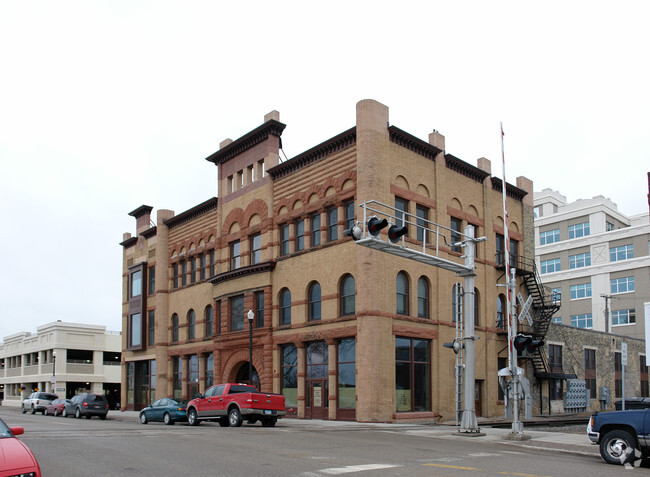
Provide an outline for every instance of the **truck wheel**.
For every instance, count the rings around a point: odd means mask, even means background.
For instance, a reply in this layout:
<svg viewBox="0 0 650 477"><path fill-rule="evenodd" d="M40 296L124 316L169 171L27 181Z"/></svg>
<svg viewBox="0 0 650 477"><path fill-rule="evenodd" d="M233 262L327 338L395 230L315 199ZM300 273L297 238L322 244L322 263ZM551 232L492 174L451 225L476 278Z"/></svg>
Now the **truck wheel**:
<svg viewBox="0 0 650 477"><path fill-rule="evenodd" d="M277 418L269 418L267 419L263 419L262 422L262 427L274 427L277 421Z"/></svg>
<svg viewBox="0 0 650 477"><path fill-rule="evenodd" d="M191 407L191 409L187 411L187 414L188 424L192 426L198 426L200 422L198 419L197 413L195 409Z"/></svg>
<svg viewBox="0 0 650 477"><path fill-rule="evenodd" d="M26 411L24 404L21 405L21 410L23 414L27 412Z"/></svg>
<svg viewBox="0 0 650 477"><path fill-rule="evenodd" d="M635 458L635 450L637 446L636 439L626 431L620 430L614 430L605 434L600 443L600 452L603 459L610 464L618 464L622 465L629 462L633 462Z"/></svg>
<svg viewBox="0 0 650 477"><path fill-rule="evenodd" d="M243 421L241 413L237 407L234 407L230 410L229 415L229 425L232 427L239 427L241 426Z"/></svg>
<svg viewBox="0 0 650 477"><path fill-rule="evenodd" d="M33 416L36 412L36 410L32 404L31 410L32 411L30 411Z"/></svg>
<svg viewBox="0 0 650 477"><path fill-rule="evenodd" d="M228 417L223 417L218 419L218 422L221 427L228 427L229 425L229 421Z"/></svg>

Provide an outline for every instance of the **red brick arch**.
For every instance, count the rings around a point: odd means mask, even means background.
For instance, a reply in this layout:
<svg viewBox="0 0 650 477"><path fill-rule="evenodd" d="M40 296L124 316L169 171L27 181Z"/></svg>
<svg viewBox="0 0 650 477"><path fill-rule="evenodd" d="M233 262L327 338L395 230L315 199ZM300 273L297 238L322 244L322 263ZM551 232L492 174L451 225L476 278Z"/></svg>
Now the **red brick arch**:
<svg viewBox="0 0 650 477"><path fill-rule="evenodd" d="M239 366L243 363L247 363L249 358L249 351L247 350L241 350L231 353L224 361L222 369L222 375L225 381L230 382L234 382ZM260 382L265 375L264 368L264 362L259 356L259 352L254 349L253 352L253 366L260 377Z"/></svg>
<svg viewBox="0 0 650 477"><path fill-rule="evenodd" d="M254 199L246 208L245 214L246 220L242 225L249 226L250 220L254 215L259 215L262 222L268 218L268 208L267 203L260 199Z"/></svg>
<svg viewBox="0 0 650 477"><path fill-rule="evenodd" d="M230 212L224 221L222 231L222 235L228 235L231 227L235 223L240 223L240 228L244 228L248 224L245 220L246 216L244 212L241 208L236 208Z"/></svg>

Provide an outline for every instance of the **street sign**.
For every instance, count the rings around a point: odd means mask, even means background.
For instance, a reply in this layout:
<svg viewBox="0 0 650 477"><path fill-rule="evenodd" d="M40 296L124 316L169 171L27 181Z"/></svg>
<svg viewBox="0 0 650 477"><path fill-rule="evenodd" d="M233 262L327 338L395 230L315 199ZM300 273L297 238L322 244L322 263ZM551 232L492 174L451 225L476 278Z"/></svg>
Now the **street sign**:
<svg viewBox="0 0 650 477"><path fill-rule="evenodd" d="M56 385L56 378L57 377L53 376L51 378L51 383L52 385Z"/></svg>

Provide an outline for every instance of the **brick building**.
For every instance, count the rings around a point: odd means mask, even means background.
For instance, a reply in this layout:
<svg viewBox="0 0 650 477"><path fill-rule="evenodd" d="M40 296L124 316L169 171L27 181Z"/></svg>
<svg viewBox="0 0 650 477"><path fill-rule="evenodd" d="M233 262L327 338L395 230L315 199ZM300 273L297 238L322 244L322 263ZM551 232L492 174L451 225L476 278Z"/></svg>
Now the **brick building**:
<svg viewBox="0 0 650 477"><path fill-rule="evenodd" d="M190 397L215 382L251 381L263 391L284 393L290 413L301 418L352 419L360 421L390 421L433 418L453 419L456 403L454 367L456 355L442 344L454 340L456 328L452 291L459 278L443 269L357 245L344 231L361 219L359 204L372 200L389 205L400 218L418 224L441 224L439 240L426 239L446 260L463 263L462 250L454 245L466 225L475 226L475 236L488 238L477 245L475 288L476 336L476 415L493 416L504 413L496 374L507 358L504 313L504 290L502 181L490 175L490 161L482 157L475 166L445 152L444 136L434 131L425 142L390 124L387 107L371 99L358 102L355 126L287 161L280 162L281 135L285 127L274 110L262 125L234 141L228 139L206 160L217 166L219 195L179 214L159 208L155 226L151 225L152 206L141 206L130 213L136 220L137 233L123 235L123 401L126 409L139 409L156 396L171 395ZM532 182L520 176L515 185L506 185L513 262L519 270L519 290L527 297L526 264L534 261ZM422 246L426 229L409 224L405 247ZM252 313L252 353L253 377L249 376L249 309ZM534 307L543 308L543 294Z"/></svg>

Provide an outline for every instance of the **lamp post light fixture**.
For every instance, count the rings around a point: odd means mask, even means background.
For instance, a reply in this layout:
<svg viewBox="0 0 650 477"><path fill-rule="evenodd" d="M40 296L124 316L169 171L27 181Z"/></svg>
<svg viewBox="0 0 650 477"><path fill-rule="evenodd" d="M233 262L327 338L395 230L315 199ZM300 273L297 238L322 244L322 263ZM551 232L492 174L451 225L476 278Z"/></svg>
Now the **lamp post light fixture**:
<svg viewBox="0 0 650 477"><path fill-rule="evenodd" d="M252 333L254 317L254 313L252 309L249 309L247 316L249 324L249 384L252 385L253 383L252 368L253 370L252 361Z"/></svg>

